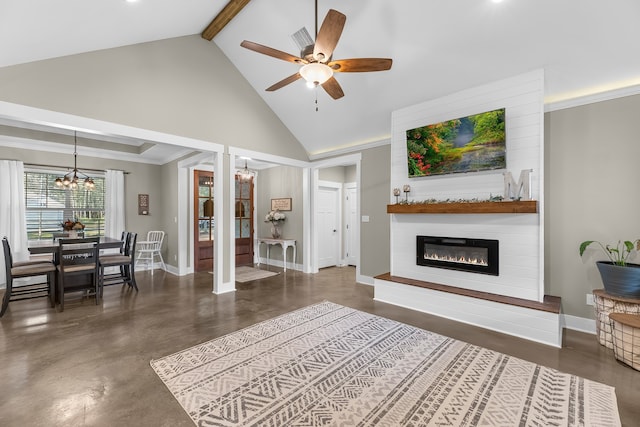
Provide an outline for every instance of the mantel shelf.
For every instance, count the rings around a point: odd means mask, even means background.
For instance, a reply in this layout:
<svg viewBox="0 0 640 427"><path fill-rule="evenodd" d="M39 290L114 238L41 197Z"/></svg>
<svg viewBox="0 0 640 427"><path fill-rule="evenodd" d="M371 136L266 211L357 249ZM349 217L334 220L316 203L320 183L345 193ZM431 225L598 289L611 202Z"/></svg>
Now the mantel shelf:
<svg viewBox="0 0 640 427"><path fill-rule="evenodd" d="M437 203L395 204L387 205L387 213L392 214L484 214L501 213L512 214L537 213L537 201L532 200L528 201L514 201L492 202L473 202Z"/></svg>

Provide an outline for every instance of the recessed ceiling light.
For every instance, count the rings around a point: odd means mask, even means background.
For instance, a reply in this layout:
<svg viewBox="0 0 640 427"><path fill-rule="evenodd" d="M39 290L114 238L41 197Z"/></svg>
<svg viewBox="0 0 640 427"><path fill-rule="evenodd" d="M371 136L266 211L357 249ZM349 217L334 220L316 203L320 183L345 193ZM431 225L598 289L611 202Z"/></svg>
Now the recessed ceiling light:
<svg viewBox="0 0 640 427"><path fill-rule="evenodd" d="M504 0L492 0L492 2L496 3L500 3Z"/></svg>

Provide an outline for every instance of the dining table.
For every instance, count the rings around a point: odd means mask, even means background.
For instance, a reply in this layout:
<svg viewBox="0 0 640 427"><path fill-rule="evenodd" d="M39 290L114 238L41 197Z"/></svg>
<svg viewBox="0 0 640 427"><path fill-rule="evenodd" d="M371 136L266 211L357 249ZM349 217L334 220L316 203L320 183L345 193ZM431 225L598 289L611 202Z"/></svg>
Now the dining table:
<svg viewBox="0 0 640 427"><path fill-rule="evenodd" d="M36 240L28 240L28 250L31 255L42 255L51 254L54 264L58 265L57 254L58 256L59 240L57 237L56 239ZM100 249L118 249L122 247L123 241L120 239L101 236L99 242ZM58 294L58 279L56 276L55 285L55 297L56 303L61 302ZM90 280L79 276L76 281L79 282Z"/></svg>
<svg viewBox="0 0 640 427"><path fill-rule="evenodd" d="M31 255L42 254L55 253L59 246L58 239L48 239L44 240L28 240L28 249ZM123 244L123 240L116 238L102 236L99 243L100 249L109 249L120 248Z"/></svg>

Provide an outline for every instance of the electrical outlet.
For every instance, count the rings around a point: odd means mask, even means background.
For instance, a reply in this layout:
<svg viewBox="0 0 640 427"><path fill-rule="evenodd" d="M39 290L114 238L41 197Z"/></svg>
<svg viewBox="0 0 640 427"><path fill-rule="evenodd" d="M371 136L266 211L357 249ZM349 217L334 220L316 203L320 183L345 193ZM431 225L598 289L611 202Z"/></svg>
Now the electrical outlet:
<svg viewBox="0 0 640 427"><path fill-rule="evenodd" d="M177 261L177 254L174 254L174 261Z"/></svg>
<svg viewBox="0 0 640 427"><path fill-rule="evenodd" d="M594 306L593 294L589 293L587 294L586 295L586 304L592 306Z"/></svg>

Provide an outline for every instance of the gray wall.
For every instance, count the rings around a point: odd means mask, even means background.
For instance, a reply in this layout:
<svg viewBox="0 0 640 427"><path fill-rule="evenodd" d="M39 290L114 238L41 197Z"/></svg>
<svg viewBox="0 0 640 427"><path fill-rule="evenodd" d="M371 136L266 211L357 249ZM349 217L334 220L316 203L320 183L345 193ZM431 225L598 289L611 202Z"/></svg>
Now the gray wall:
<svg viewBox="0 0 640 427"><path fill-rule="evenodd" d="M191 198L189 194L184 194L180 195L178 191L178 171L177 160L166 164L161 167L161 176L159 180L164 195L158 202L158 215L162 225L160 229L165 231L165 237L162 250L163 256L165 263L175 266L177 268L178 263L177 259L178 255L178 236L180 224L176 224L175 220L178 216L179 199L182 198L184 203L190 203ZM181 225L188 230L188 221ZM194 241L190 237L189 242ZM185 235L190 235L186 232Z"/></svg>
<svg viewBox="0 0 640 427"><path fill-rule="evenodd" d="M242 137L241 132L250 130L253 135L260 135L260 151L302 160L308 160L305 150L214 43L206 41L198 35L189 36L127 46L0 68L0 100L168 133L236 147L255 149L255 139Z"/></svg>
<svg viewBox="0 0 640 427"><path fill-rule="evenodd" d="M634 240L640 237L638 214L640 210L640 198L637 194L638 164L640 157L637 123L640 107L640 96L632 96L556 111L545 115L545 191L546 195L545 222L545 279L548 293L562 297L562 307L566 314L588 318L594 318L593 307L586 305L586 294L603 287L594 262L605 257L596 251L581 259L578 254L579 244L585 240L599 240L605 243L615 243L619 240Z"/></svg>
<svg viewBox="0 0 640 427"><path fill-rule="evenodd" d="M295 262L302 265L304 244L303 237L303 188L302 184L303 172L301 168L286 166L279 166L259 171L256 182L257 198L255 205L257 221L257 228L255 232L257 237L270 237L271 223L265 223L265 217L271 209L271 198L292 198L292 211L282 211L287 216L281 227L283 238L296 240L297 257ZM270 258L282 260L282 249L278 246L271 246L270 251ZM266 248L263 244L259 253L261 257L266 257ZM290 262L292 256L290 249L287 258Z"/></svg>
<svg viewBox="0 0 640 427"><path fill-rule="evenodd" d="M127 46L0 68L0 100L65 113L208 141L222 145L250 149L300 160L309 160L305 150L214 43L206 41L198 35L189 36ZM131 190L150 194L151 215L136 225L143 231L153 228L163 229L167 234L163 254L167 263L176 265L178 226L173 220L177 213L178 196L175 164L169 163L153 179L155 191L136 188ZM260 147L255 147L255 139L242 137L241 132L247 131L260 136ZM226 185L229 162L225 155L223 175ZM230 260L233 255L228 253L229 244L224 243L224 260ZM226 228L223 232L223 241L228 243L232 236ZM229 278L229 263L225 263L224 280ZM222 217L220 223L227 223L227 218Z"/></svg>
<svg viewBox="0 0 640 427"><path fill-rule="evenodd" d="M367 276L375 276L390 271L390 218L386 211L386 207L390 199L390 144L362 151L361 172L361 216L369 216L369 222L360 222L360 266L361 274Z"/></svg>
<svg viewBox="0 0 640 427"><path fill-rule="evenodd" d="M319 180L330 181L334 182L345 183L356 182L356 165L350 165L348 166L338 166L319 169L318 174Z"/></svg>
<svg viewBox="0 0 640 427"><path fill-rule="evenodd" d="M162 229L163 221L164 189L156 185L161 179L161 166L90 157L78 154L78 168L82 172L83 168L103 170L110 169L122 170L128 172L125 176L125 212L126 226L128 230L146 234L147 230ZM57 165L62 168L73 167L73 159L70 155L6 147L0 147L0 158L5 159L21 160L26 164L36 164ZM137 202L139 194L149 194L150 202L150 215L146 216L138 215Z"/></svg>

